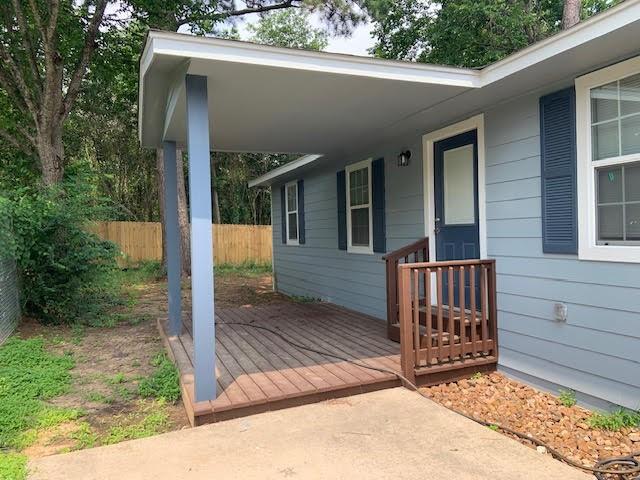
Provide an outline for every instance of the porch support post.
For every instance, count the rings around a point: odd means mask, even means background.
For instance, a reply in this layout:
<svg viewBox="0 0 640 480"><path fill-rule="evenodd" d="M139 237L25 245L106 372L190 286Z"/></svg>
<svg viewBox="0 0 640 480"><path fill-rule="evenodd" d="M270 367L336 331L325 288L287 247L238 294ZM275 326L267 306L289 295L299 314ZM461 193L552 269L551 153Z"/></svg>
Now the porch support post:
<svg viewBox="0 0 640 480"><path fill-rule="evenodd" d="M199 402L216 399L214 289L211 187L209 127L207 88L207 78L203 76L186 75L187 142L189 171L189 190L191 221L191 250L192 320L193 324L195 400Z"/></svg>
<svg viewBox="0 0 640 480"><path fill-rule="evenodd" d="M166 262L167 266L168 286L169 326L169 335L174 336L180 335L182 329L181 308L181 266L180 235L178 219L177 177L176 160L176 143L171 141L164 141L163 146L163 156L165 177L164 188L165 227L167 255Z"/></svg>

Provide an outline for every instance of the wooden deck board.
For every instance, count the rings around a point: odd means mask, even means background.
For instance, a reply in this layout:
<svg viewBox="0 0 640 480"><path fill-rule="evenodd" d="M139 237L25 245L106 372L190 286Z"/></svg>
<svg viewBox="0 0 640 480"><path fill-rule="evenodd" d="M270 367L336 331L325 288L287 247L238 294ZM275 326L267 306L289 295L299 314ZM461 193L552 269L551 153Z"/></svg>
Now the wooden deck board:
<svg viewBox="0 0 640 480"><path fill-rule="evenodd" d="M234 417L368 391L378 388L388 388L401 384L393 373L375 371L316 352L312 352L293 346L280 337L266 330L236 324L254 324L277 332L293 342L376 367L400 372L399 345L387 339L385 323L360 314L327 304L282 304L217 310L216 315L216 373L219 397L209 402L195 402L193 390L193 340L190 322L186 318L183 333L178 337L166 337L164 321L159 322L160 330L180 372L185 407L193 424L207 423Z"/></svg>

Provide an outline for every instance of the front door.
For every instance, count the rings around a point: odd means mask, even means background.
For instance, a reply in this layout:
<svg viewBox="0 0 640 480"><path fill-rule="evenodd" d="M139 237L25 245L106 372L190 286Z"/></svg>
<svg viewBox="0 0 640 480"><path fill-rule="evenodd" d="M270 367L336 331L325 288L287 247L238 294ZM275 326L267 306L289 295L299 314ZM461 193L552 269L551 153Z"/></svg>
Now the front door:
<svg viewBox="0 0 640 480"><path fill-rule="evenodd" d="M435 143L434 148L434 163L435 222L436 242L436 260L441 261L450 260L473 259L480 257L479 238L478 199L478 162L477 131L473 130Z"/></svg>
<svg viewBox="0 0 640 480"><path fill-rule="evenodd" d="M478 199L478 156L477 131L474 130L439 141L434 144L434 186L435 208L436 259L440 261L470 259L480 258ZM448 291L447 278L445 275L444 300L448 304ZM466 279L465 284L468 297L469 279ZM455 288L458 288L457 272L454 280Z"/></svg>

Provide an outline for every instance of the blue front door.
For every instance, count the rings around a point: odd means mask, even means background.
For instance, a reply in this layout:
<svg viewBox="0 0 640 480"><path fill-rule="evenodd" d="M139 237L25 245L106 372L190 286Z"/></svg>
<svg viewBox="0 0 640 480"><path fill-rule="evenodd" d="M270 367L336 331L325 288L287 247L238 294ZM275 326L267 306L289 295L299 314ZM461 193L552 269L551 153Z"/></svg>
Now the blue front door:
<svg viewBox="0 0 640 480"><path fill-rule="evenodd" d="M434 183L435 205L436 257L438 261L472 259L480 258L478 204L478 158L477 131L473 130L435 143L434 148ZM448 278L445 274L443 296L445 303L448 303ZM465 278L465 304L469 306L469 278ZM454 273L454 290L458 291L458 272ZM458 306L458 296L456 292L454 305ZM479 298L479 292L476 286L476 298ZM475 285L480 285L477 277Z"/></svg>
<svg viewBox="0 0 640 480"><path fill-rule="evenodd" d="M478 207L478 161L477 132L474 130L434 143L434 182L435 204L436 258L439 261L480 258Z"/></svg>

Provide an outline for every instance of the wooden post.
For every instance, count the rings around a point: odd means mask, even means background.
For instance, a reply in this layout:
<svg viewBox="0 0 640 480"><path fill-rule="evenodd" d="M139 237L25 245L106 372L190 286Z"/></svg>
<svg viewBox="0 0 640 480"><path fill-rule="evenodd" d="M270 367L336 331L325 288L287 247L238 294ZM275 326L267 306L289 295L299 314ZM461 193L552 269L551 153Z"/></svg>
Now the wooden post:
<svg viewBox="0 0 640 480"><path fill-rule="evenodd" d="M195 401L201 401L216 399L214 288L210 158L209 125L207 85L207 78L203 76L186 75L187 142L189 165L189 191L191 219L192 320L193 324Z"/></svg>
<svg viewBox="0 0 640 480"><path fill-rule="evenodd" d="M177 174L176 165L176 142L163 142L163 156L165 176L164 189L164 202L166 227L167 253L168 301L169 335L174 336L180 335L182 329L181 308L181 267L180 234L178 218Z"/></svg>
<svg viewBox="0 0 640 480"><path fill-rule="evenodd" d="M399 285L398 301L400 306L399 311L400 345L401 355L401 367L403 376L407 378L411 383L415 384L415 367L413 349L412 326L411 283L411 272L409 268L403 268L399 265L398 269Z"/></svg>
<svg viewBox="0 0 640 480"><path fill-rule="evenodd" d="M497 293L496 270L496 263L493 259L490 264L489 279L488 278L489 284L489 304L490 328L492 332L493 348L493 355L498 359L498 328L497 315L498 317L497 308Z"/></svg>

